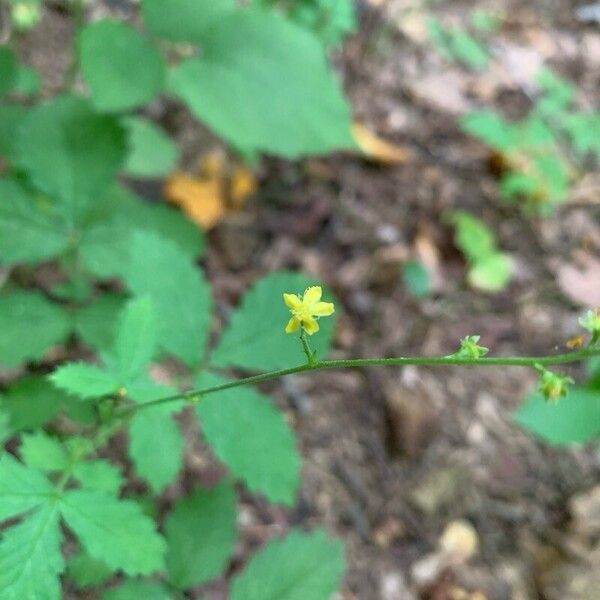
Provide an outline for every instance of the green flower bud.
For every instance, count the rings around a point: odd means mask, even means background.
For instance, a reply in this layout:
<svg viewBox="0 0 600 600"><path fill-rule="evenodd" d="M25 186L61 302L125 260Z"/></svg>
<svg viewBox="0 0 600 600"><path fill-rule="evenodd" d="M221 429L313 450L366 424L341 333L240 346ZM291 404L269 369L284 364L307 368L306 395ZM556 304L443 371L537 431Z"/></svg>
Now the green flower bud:
<svg viewBox="0 0 600 600"><path fill-rule="evenodd" d="M548 402L556 402L562 397L566 396L568 392L568 385L574 383L574 380L570 377L561 375L553 372L542 367L538 366L540 374L538 389L540 392Z"/></svg>
<svg viewBox="0 0 600 600"><path fill-rule="evenodd" d="M478 344L480 338L479 334L466 337L461 340L459 350L451 356L459 358L472 359L477 359L483 357L488 353L489 349Z"/></svg>

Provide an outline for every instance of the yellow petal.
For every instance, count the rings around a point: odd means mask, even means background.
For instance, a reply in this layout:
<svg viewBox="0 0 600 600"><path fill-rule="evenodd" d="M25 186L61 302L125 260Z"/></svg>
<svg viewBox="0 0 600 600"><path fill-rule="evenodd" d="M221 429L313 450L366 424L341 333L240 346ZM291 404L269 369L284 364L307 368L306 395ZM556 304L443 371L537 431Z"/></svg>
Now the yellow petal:
<svg viewBox="0 0 600 600"><path fill-rule="evenodd" d="M293 333L298 330L300 326L300 322L296 317L292 317L287 324L285 330L286 333Z"/></svg>
<svg viewBox="0 0 600 600"><path fill-rule="evenodd" d="M304 291L303 302L307 305L311 305L317 303L321 299L322 293L322 288L319 286L314 286L307 288L305 292Z"/></svg>
<svg viewBox="0 0 600 600"><path fill-rule="evenodd" d="M333 303L323 302L318 302L313 306L311 308L311 313L315 316L324 317L329 316L334 313L335 308Z"/></svg>
<svg viewBox="0 0 600 600"><path fill-rule="evenodd" d="M297 310L302 306L302 302L299 296L295 294L284 293L283 298L284 302L289 309L293 310Z"/></svg>
<svg viewBox="0 0 600 600"><path fill-rule="evenodd" d="M312 335L319 331L319 325L317 321L312 318L305 318L302 322L302 326L308 335Z"/></svg>

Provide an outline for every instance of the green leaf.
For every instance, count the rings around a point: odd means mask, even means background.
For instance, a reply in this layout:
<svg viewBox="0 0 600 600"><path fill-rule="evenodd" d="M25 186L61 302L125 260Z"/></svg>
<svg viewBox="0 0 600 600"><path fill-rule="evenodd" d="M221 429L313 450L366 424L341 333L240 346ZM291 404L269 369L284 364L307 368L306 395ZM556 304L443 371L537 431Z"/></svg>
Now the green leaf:
<svg viewBox="0 0 600 600"><path fill-rule="evenodd" d="M234 8L234 0L212 0L208 2L199 2L195 0L142 0L142 14L147 28L152 34L174 42L193 42L200 43L209 25L218 18Z"/></svg>
<svg viewBox="0 0 600 600"><path fill-rule="evenodd" d="M31 193L15 180L9 179L0 179L0 264L33 263L48 260L64 251L69 243L68 235L61 220L55 213L54 207L47 201Z"/></svg>
<svg viewBox="0 0 600 600"><path fill-rule="evenodd" d="M120 382L114 374L104 369L88 363L78 362L76 363L68 363L55 370L49 377L53 384L59 388L71 394L78 396L83 399L89 399L98 398L115 393L120 388Z"/></svg>
<svg viewBox="0 0 600 600"><path fill-rule="evenodd" d="M567 396L556 403L548 403L539 392L529 395L515 414L516 421L522 426L543 440L553 445L564 445L587 442L600 436L600 391L582 388L575 388L570 390Z"/></svg>
<svg viewBox="0 0 600 600"><path fill-rule="evenodd" d="M104 562L111 569L122 569L127 575L148 574L164 568L165 542L155 530L154 522L144 515L138 505L131 501L120 501L108 494L90 491L71 490L64 493L61 503L61 512L69 528L76 534L85 550L91 557Z"/></svg>
<svg viewBox="0 0 600 600"><path fill-rule="evenodd" d="M78 553L70 558L67 564L66 576L80 589L85 589L101 585L113 577L113 571L107 567L105 563L94 559L89 556L83 551L79 551Z"/></svg>
<svg viewBox="0 0 600 600"><path fill-rule="evenodd" d="M173 243L153 233L137 231L131 237L130 259L127 269L126 281L133 294L150 296L154 302L159 326L159 343L164 350L180 358L190 366L198 365L201 359L207 342L212 310L212 303L210 289L201 272L185 254Z"/></svg>
<svg viewBox="0 0 600 600"><path fill-rule="evenodd" d="M28 516L20 523L7 530L4 534L0 543L0 600L57 600L61 598L59 575L64 570L64 563L60 548L62 540L62 536L59 526L59 517L56 503L50 502Z"/></svg>
<svg viewBox="0 0 600 600"><path fill-rule="evenodd" d="M195 225L186 219L178 210L162 205L153 205L120 188L114 187L104 199L104 209L98 216L98 221L86 230L80 245L81 258L85 268L101 278L123 277L129 259L130 245L130 237L132 229L151 231L173 242L191 259L197 258L203 250L204 242L202 234Z"/></svg>
<svg viewBox="0 0 600 600"><path fill-rule="evenodd" d="M293 531L284 538L272 541L256 555L252 558L242 573L234 578L231 590L231 600L329 600L338 589L345 568L342 544L327 537L325 533L319 531L309 534Z"/></svg>
<svg viewBox="0 0 600 600"><path fill-rule="evenodd" d="M279 502L289 505L293 505L300 482L301 460L297 450L295 435L281 412L274 407L270 399L249 387L240 387L207 395L196 407L203 435L219 459L227 465L234 475L242 480L251 491L261 492L272 502ZM201 388L223 383L227 380L211 374L203 374L196 384Z"/></svg>
<svg viewBox="0 0 600 600"><path fill-rule="evenodd" d="M10 163L14 163L18 161L18 156L16 152L16 131L28 112L26 107L18 105L2 105L0 108L0 156Z"/></svg>
<svg viewBox="0 0 600 600"><path fill-rule="evenodd" d="M44 430L40 430L33 433L23 435L19 452L24 463L32 468L47 472L58 471L63 470L67 466L69 459L67 452L59 441L43 431Z"/></svg>
<svg viewBox="0 0 600 600"><path fill-rule="evenodd" d="M470 261L475 262L484 258L496 252L496 246L494 236L489 227L481 220L463 211L454 211L451 215L450 219L456 228L455 242L457 246L465 255Z"/></svg>
<svg viewBox="0 0 600 600"><path fill-rule="evenodd" d="M168 549L166 559L170 582L182 589L197 586L219 576L225 568L233 552L236 538L236 503L235 492L230 483L223 482L209 490L199 488L187 497L179 500L167 518L165 524L165 534Z"/></svg>
<svg viewBox="0 0 600 600"><path fill-rule="evenodd" d="M0 96L11 90L16 82L17 77L18 67L15 57L11 49L3 45L0 49Z"/></svg>
<svg viewBox="0 0 600 600"><path fill-rule="evenodd" d="M113 117L96 114L86 100L71 96L61 96L31 110L18 130L18 149L20 164L39 188L57 199L61 211L70 224L79 224L98 195L108 187L125 160L126 150L125 132Z"/></svg>
<svg viewBox="0 0 600 600"><path fill-rule="evenodd" d="M156 409L140 411L133 417L129 430L129 455L133 462L136 472L149 483L153 493L158 494L173 481L182 466L183 458L184 440L178 427L168 411Z"/></svg>
<svg viewBox="0 0 600 600"><path fill-rule="evenodd" d="M16 80L14 86L14 93L21 96L34 96L40 93L41 87L41 78L39 73L33 69L25 66L19 65Z"/></svg>
<svg viewBox="0 0 600 600"><path fill-rule="evenodd" d="M156 178L166 176L174 169L179 158L179 151L177 145L158 127L151 122L138 117L129 117L122 122L128 131L129 139L129 153L125 168L125 173L130 176L140 178Z"/></svg>
<svg viewBox="0 0 600 600"><path fill-rule="evenodd" d="M166 588L162 584L154 582L141 580L128 580L118 586L104 591L100 597L100 600L136 600L140 599L149 600L173 600L172 596Z"/></svg>
<svg viewBox="0 0 600 600"><path fill-rule="evenodd" d="M513 270L511 259L507 255L500 253L495 253L475 262L468 271L467 276L467 280L472 287L489 292L498 292L504 289L511 279Z"/></svg>
<svg viewBox="0 0 600 600"><path fill-rule="evenodd" d="M40 428L57 415L63 405L66 395L53 386L44 376L31 376L19 380L9 387L1 400L0 405L9 415L10 428L15 432Z"/></svg>
<svg viewBox="0 0 600 600"><path fill-rule="evenodd" d="M303 293L305 289L313 285L318 285L318 282L301 274L286 272L276 272L258 281L243 297L240 306L232 315L229 325L224 332L211 358L211 364L218 366L236 366L248 369L269 370L290 367L303 363L305 359L298 336L286 334L284 330L290 316L289 310L284 304L282 298L283 293ZM319 358L324 359L329 351L336 319L335 315L320 320L321 330L309 340ZM324 300L330 298L330 294L324 289Z"/></svg>
<svg viewBox="0 0 600 600"><path fill-rule="evenodd" d="M109 493L109 494L117 496L124 482L120 469L106 460L98 459L77 463L72 472L73 476L80 484L84 488L90 490Z"/></svg>
<svg viewBox="0 0 600 600"><path fill-rule="evenodd" d="M404 264L402 276L404 284L412 296L419 299L427 297L431 292L431 285L430 276L427 270L422 263L416 260L410 260Z"/></svg>
<svg viewBox="0 0 600 600"><path fill-rule="evenodd" d="M201 57L187 59L171 73L170 89L189 106L194 115L236 147L244 150L269 152L291 158L307 154L326 153L333 150L356 148L350 129L350 112L337 81L327 65L322 46L314 36L275 13L252 9L229 12L214 22L204 36Z"/></svg>
<svg viewBox="0 0 600 600"><path fill-rule="evenodd" d="M51 347L60 343L68 336L70 329L70 317L63 309L48 301L44 296L36 292L13 291L0 294L0 365L6 367L15 367L27 361L40 361Z"/></svg>
<svg viewBox="0 0 600 600"><path fill-rule="evenodd" d="M103 294L93 302L76 313L75 320L75 332L82 341L96 350L105 350L112 346L116 333L118 322L118 318L125 304L125 297L113 294Z"/></svg>
<svg viewBox="0 0 600 600"><path fill-rule="evenodd" d="M464 116L460 121L461 128L465 131L476 137L492 147L503 152L512 151L518 143L519 134L517 129L512 125L504 120L498 113L491 111L475 111Z"/></svg>
<svg viewBox="0 0 600 600"><path fill-rule="evenodd" d="M471 69L479 71L485 69L489 61L490 57L488 53L482 45L474 38L466 32L461 30L455 30L450 32L450 38L449 42L451 51L456 58Z"/></svg>
<svg viewBox="0 0 600 600"><path fill-rule="evenodd" d="M163 87L165 76L165 64L159 52L150 41L130 26L119 21L101 20L86 26L82 31L79 38L79 57L83 76L90 89L92 102L99 111L125 111L149 102Z"/></svg>
<svg viewBox="0 0 600 600"><path fill-rule="evenodd" d="M156 313L152 299L148 296L130 300L125 306L121 315L113 348L110 353L110 361L108 355L106 358L110 365L110 370L121 385L126 387L144 374L155 352L157 344L157 324Z"/></svg>
<svg viewBox="0 0 600 600"><path fill-rule="evenodd" d="M34 508L47 501L54 489L46 477L38 471L25 466L7 453L3 453L0 457L0 522L19 515Z"/></svg>

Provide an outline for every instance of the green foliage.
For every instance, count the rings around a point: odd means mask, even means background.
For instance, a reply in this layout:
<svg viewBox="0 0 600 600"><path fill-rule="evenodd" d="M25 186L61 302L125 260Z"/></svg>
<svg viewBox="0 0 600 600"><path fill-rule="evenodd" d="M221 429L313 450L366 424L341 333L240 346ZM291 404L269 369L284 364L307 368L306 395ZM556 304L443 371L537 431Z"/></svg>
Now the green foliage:
<svg viewBox="0 0 600 600"><path fill-rule="evenodd" d="M431 286L430 275L422 263L416 260L410 260L403 265L402 277L404 284L412 296L419 299L427 297L431 291Z"/></svg>
<svg viewBox="0 0 600 600"><path fill-rule="evenodd" d="M456 229L455 243L465 256L469 265L467 280L472 287L488 292L498 292L505 288L512 275L512 264L509 257L498 250L492 231L486 226L484 222L463 211L455 211L449 216Z"/></svg>
<svg viewBox="0 0 600 600"><path fill-rule="evenodd" d="M70 326L68 314L59 307L53 304L38 292L12 291L0 292L0 330L2 334L0 338L0 366L7 367L15 367L24 362L40 360L51 347L64 341L68 335Z"/></svg>
<svg viewBox="0 0 600 600"><path fill-rule="evenodd" d="M103 584L111 578L113 573L103 562L93 559L84 552L80 551L68 560L66 568L66 576L80 589L84 589L97 586Z"/></svg>
<svg viewBox="0 0 600 600"><path fill-rule="evenodd" d="M355 147L350 130L349 111L338 84L327 67L322 47L313 36L275 13L248 9L225 14L204 34L201 57L188 59L175 68L170 77L170 89L189 106L193 113L233 145L245 151L274 153L291 158L306 154L328 152L334 149Z"/></svg>
<svg viewBox="0 0 600 600"><path fill-rule="evenodd" d="M303 361L302 349L294 337L282 335L283 328L289 317L289 312L283 302L273 302L274 298L281 299L284 292L303 293L306 288L315 285L314 281L302 275L286 272L277 272L263 278L251 289L243 297L239 308L232 314L229 325L223 334L211 358L211 364L222 367L227 366L235 366L247 369L265 370L288 367ZM326 357L331 343L335 322L335 315L322 321L319 333L315 338L313 346L320 358ZM324 300L328 300L328 293L325 289Z"/></svg>
<svg viewBox="0 0 600 600"><path fill-rule="evenodd" d="M179 153L178 148L162 130L149 121L136 117L129 117L123 121L129 135L129 153L125 167L125 173L133 177L142 178L156 178L167 175L172 171L178 161Z"/></svg>
<svg viewBox="0 0 600 600"><path fill-rule="evenodd" d="M209 490L199 488L186 497L179 500L168 516L165 523L165 535L168 547L166 560L170 583L183 589L201 584L218 576L224 568L233 552L236 538L236 526L235 493L233 487L228 482L223 482Z"/></svg>
<svg viewBox="0 0 600 600"><path fill-rule="evenodd" d="M165 84L165 65L160 54L150 41L131 27L118 21L102 20L88 25L81 31L79 39L79 59L84 78L91 91L91 101L98 110L108 112L129 110L149 102Z"/></svg>
<svg viewBox="0 0 600 600"><path fill-rule="evenodd" d="M145 600L172 600L172 596L166 587L158 583L142 580L127 580L119 586L105 591L101 596L100 600L131 600L141 598Z"/></svg>
<svg viewBox="0 0 600 600"><path fill-rule="evenodd" d="M18 66L13 52L7 46L2 46L0 49L0 96L1 96L11 90L17 79Z"/></svg>
<svg viewBox="0 0 600 600"><path fill-rule="evenodd" d="M21 439L20 455L24 463L31 468L46 472L59 471L65 469L70 461L66 451L59 441L45 433L42 429L34 433L23 435Z"/></svg>
<svg viewBox="0 0 600 600"><path fill-rule="evenodd" d="M280 411L276 410L268 398L248 387L218 392L201 400L196 409L202 433L218 458L227 465L234 475L242 480L250 490L262 492L270 501L292 505L299 487L301 462L297 451L295 436ZM198 381L199 387L224 383L225 379L205 373Z"/></svg>
<svg viewBox="0 0 600 600"><path fill-rule="evenodd" d="M338 587L344 568L343 550L340 544L330 539L322 532L318 531L311 534L305 534L298 531L292 531L283 539L272 541L255 556L251 560L243 572L234 579L231 594L231 600L264 600L268 599L287 600L328 600Z"/></svg>

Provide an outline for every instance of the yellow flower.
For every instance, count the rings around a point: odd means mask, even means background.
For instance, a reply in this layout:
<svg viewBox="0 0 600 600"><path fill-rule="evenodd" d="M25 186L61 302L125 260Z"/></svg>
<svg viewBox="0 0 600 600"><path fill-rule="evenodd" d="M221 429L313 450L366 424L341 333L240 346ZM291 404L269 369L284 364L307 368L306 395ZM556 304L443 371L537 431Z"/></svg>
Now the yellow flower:
<svg viewBox="0 0 600 600"><path fill-rule="evenodd" d="M305 330L307 334L312 335L319 330L318 318L328 316L334 313L334 304L320 301L322 294L322 288L319 286L308 287L304 293L302 299L298 294L283 293L283 299L286 305L290 310L292 316L285 329L286 333L292 333L296 331L301 327Z"/></svg>

